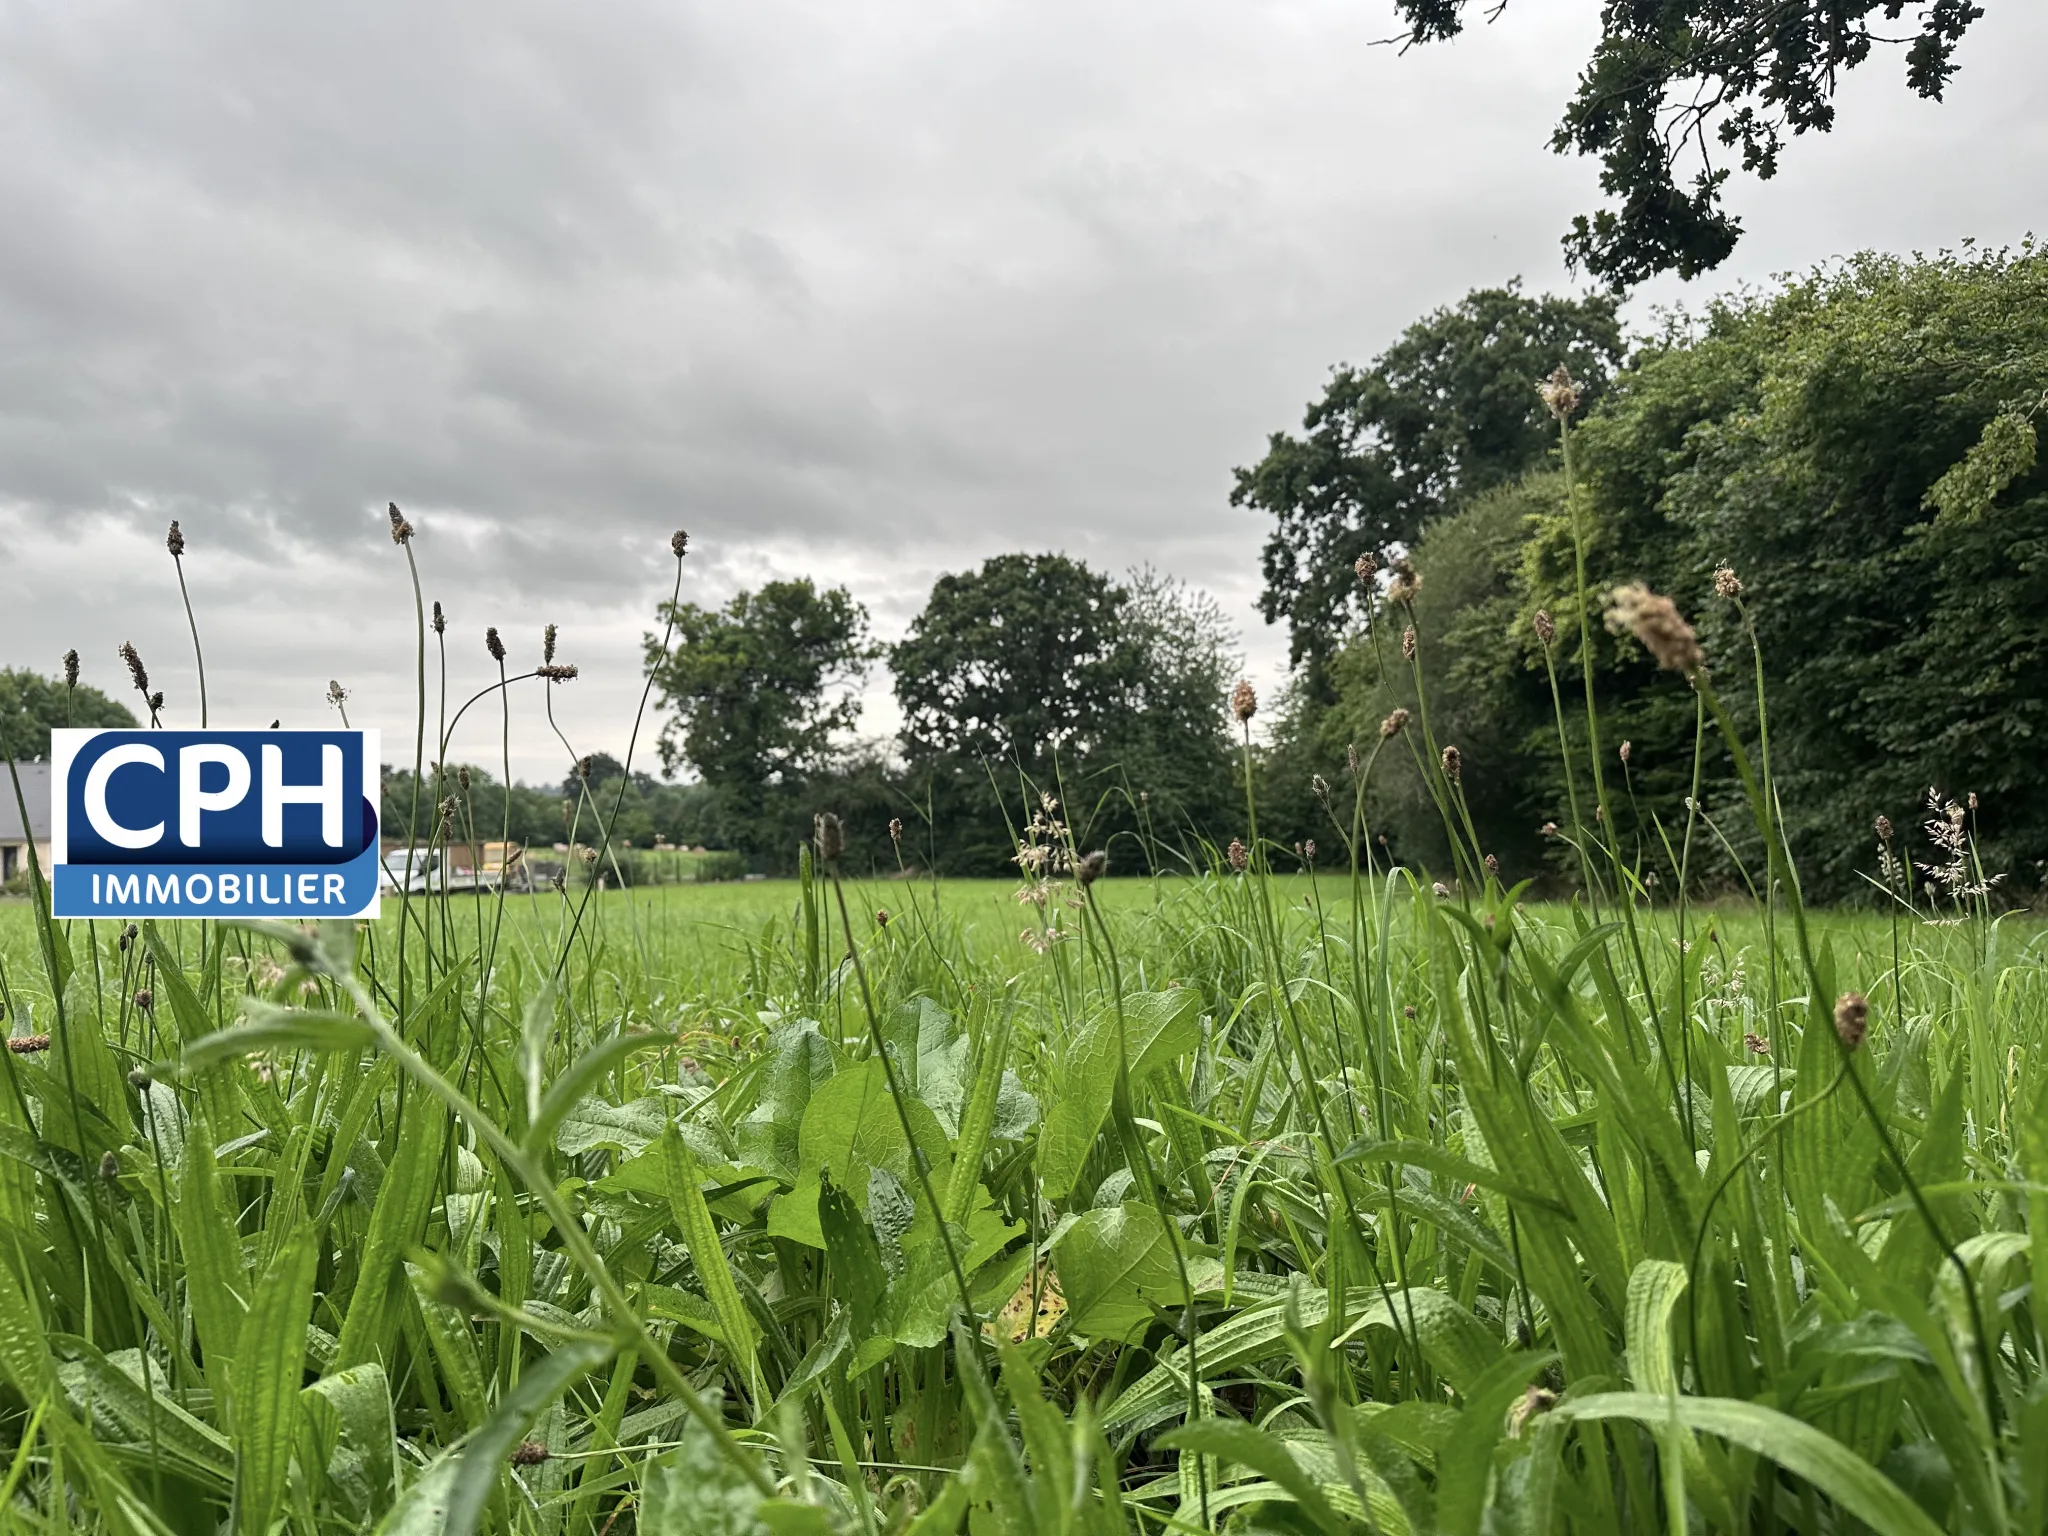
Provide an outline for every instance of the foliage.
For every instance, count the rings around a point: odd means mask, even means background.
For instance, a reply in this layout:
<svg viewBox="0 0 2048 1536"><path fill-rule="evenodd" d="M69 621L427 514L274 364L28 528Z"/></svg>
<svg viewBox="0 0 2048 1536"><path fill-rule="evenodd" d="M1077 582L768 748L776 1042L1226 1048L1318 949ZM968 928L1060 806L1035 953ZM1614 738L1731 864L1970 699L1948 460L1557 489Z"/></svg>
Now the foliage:
<svg viewBox="0 0 2048 1536"><path fill-rule="evenodd" d="M1602 8L1602 32L1552 141L1553 149L1600 158L1602 189L1617 205L1576 219L1564 245L1573 263L1621 288L1671 269L1688 278L1716 267L1731 253L1741 233L1740 222L1721 205L1731 159L1763 180L1775 175L1786 135L1830 131L1835 119L1834 97L1844 75L1867 61L1877 43L1906 42L1906 83L1918 96L1939 101L1955 69L1954 50L1983 7L1972 0L1929 0L1921 6L1918 33L1902 40L1880 30L1906 8L1902 0L1679 0L1643 5L1612 0ZM1461 32L1469 0L1395 0L1411 45L1450 38ZM1505 5L1488 0L1490 21ZM1678 179L1694 165L1689 188Z"/></svg>
<svg viewBox="0 0 2048 1536"><path fill-rule="evenodd" d="M130 709L88 684L67 690L60 679L44 677L26 669L0 668L0 759L29 760L49 755L49 731L67 726L98 728L133 728L138 723Z"/></svg>
<svg viewBox="0 0 2048 1536"><path fill-rule="evenodd" d="M657 741L663 763L671 772L685 763L717 794L722 824L736 845L754 854L787 847L793 800L804 788L840 765L859 712L858 685L877 652L867 639L867 612L844 587L819 589L809 578L766 582L757 592L741 591L718 611L687 603L665 605L658 616L674 624L673 642L664 653L656 636L646 639L650 675L669 716Z"/></svg>
<svg viewBox="0 0 2048 1536"><path fill-rule="evenodd" d="M999 868L1015 853L1014 823L1002 807L1021 785L1062 798L1092 844L1129 841L1134 863L1151 864L1170 846L1211 826L1230 806L1229 743L1223 728L1223 699L1236 666L1234 633L1212 599L1150 569L1136 570L1122 585L1066 556L995 556L977 571L943 575L905 638L889 651L896 695L903 708L904 797L923 828L916 838L919 856L953 869Z"/></svg>
<svg viewBox="0 0 2048 1536"><path fill-rule="evenodd" d="M0 912L0 1523L21 1531L770 1536L1213 1533L1746 1532L1983 1536L2048 1529L2048 965L2048 930L1994 909L1968 812L1938 812L1954 873L1922 891L1882 852L1883 913L1828 914L1808 906L1778 726L1738 711L1745 674L1672 643L1676 613L1639 597L1632 639L1601 638L1593 691L1562 706L1581 891L1549 908L1495 861L1477 823L1485 749L1461 767L1436 692L1506 686L1488 649L1521 525L1520 581L1554 583L1561 530L1573 574L1542 678L1599 596L1585 557L1678 552L1705 527L1680 470L1713 487L1714 535L1768 553L1732 468L1768 469L1812 555L1725 599L1745 640L1808 579L1825 610L1854 542L1822 509L1900 517L1985 582L1979 545L2041 497L2028 469L1960 516L1927 510L1927 492L2022 395L2033 335L1995 264L1941 275L1852 273L1838 301L1757 306L1706 339L1738 358L1766 323L1785 362L1747 373L1650 360L1564 456L1563 517L1545 475L1472 501L1424 537L1467 575L1390 595L1366 637L1414 694L1325 811L1342 862L1279 877L1251 795L1242 840L1216 870L1117 881L1041 798L1027 801L1039 856L995 894L937 880L860 884L839 847L888 837L877 808L843 805L784 885L393 898L375 923L57 923L37 891ZM1623 822L1605 694L1642 646L1683 667L1698 754L1711 739L1733 775L1716 827L1757 902L1699 909ZM1403 754L1441 822L1447 878L1421 881L1380 853L1367 812ZM2002 324L2015 372L1975 382L1943 376L1946 339ZM1688 421L1653 402L1748 391L1746 413ZM1656 503L1607 500L1660 440ZM1905 357L1966 399L1885 392ZM1876 417L1898 434L1847 458L1828 433Z"/></svg>
<svg viewBox="0 0 2048 1536"><path fill-rule="evenodd" d="M1017 554L993 556L977 571L942 575L904 639L889 649L895 693L904 713L903 746L912 760L956 756L1039 769L1059 750L1082 755L1098 740L1134 678L1136 659L1120 625L1130 592L1067 556Z"/></svg>
<svg viewBox="0 0 2048 1536"><path fill-rule="evenodd" d="M1864 257L1766 296L1712 312L1698 340L1649 353L1577 436L1602 569L1674 592L1703 625L1719 669L1734 677L1750 666L1740 622L1752 624L1772 694L1797 704L1770 717L1771 747L1794 847L1819 892L1844 893L1856 888L1854 846L1879 812L1907 826L1933 786L1982 799L1981 831L1995 867L2031 884L2048 849L2048 784L2038 746L2048 731L2048 474L2007 450L2006 468L1979 483L1967 516L1931 501L2032 407L2048 387L2048 258L2030 251L1914 261ZM1616 657L1623 712L1665 699L1663 736L1681 757L1692 710L1644 661ZM1726 561L1746 583L1741 611L1711 598L1711 571ZM1674 806L1685 771L1671 775L1662 805ZM1733 707L1753 719L1755 698L1745 689Z"/></svg>
<svg viewBox="0 0 2048 1536"><path fill-rule="evenodd" d="M1367 368L1339 365L1320 399L1308 406L1301 437L1275 432L1258 464L1237 470L1231 504L1258 508L1276 519L1264 549L1261 609L1268 622L1289 621L1291 661L1311 667L1311 691L1328 699L1320 669L1333 657L1349 617L1371 601L1355 581L1354 561L1370 554L1384 567L1393 549L1414 543L1427 523L1548 460L1555 438L1534 386L1561 362L1568 363L1592 400L1621 359L1621 333L1612 298L1528 297L1512 282L1504 288L1480 290L1419 320Z"/></svg>
<svg viewBox="0 0 2048 1536"><path fill-rule="evenodd" d="M1698 743L1699 802L1726 835L1702 828L1687 861L1696 879L1736 881L1729 853L1758 854L1731 765L1711 731L1702 740L1694 691L1601 623L1601 593L1632 579L1672 595L1701 632L1731 711L1747 730L1765 722L1791 843L1810 893L1836 899L1869 891L1858 870L1877 813L1906 829L1921 821L1930 785L1958 799L1974 791L1988 866L2022 888L2036 884L2048 849L2048 787L2035 746L2048 730L2047 477L2031 455L2033 420L2048 378L2048 259L2029 250L1907 262L1867 257L1670 322L1572 429L1590 584L1584 607L1621 835L1665 881L1676 877ZM1572 518L1557 474L1545 471L1429 524L1413 548L1422 583L1414 608L1430 722L1438 742L1459 744L1471 768L1466 795L1483 845L1521 873L1534 869L1533 828L1573 822L1534 611L1547 609L1559 630L1551 652L1572 750L1586 752ZM1332 672L1339 700L1328 710L1310 706L1277 773L1329 773L1393 706L1420 709L1408 668L1385 664L1405 619L1382 611L1375 642L1358 626ZM1443 869L1442 814L1414 773L1387 775L1374 805L1393 839L1431 868ZM1758 721L1750 632L1772 695L1794 703ZM1746 587L1739 606L1714 594L1714 571L1726 564ZM1552 869L1582 873L1571 847L1549 843Z"/></svg>

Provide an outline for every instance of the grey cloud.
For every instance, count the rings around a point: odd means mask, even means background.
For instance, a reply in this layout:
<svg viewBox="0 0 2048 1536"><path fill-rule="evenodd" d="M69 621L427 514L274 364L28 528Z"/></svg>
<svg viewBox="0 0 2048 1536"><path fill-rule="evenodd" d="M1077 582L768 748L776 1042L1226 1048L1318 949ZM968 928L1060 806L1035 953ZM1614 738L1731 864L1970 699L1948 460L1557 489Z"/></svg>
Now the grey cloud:
<svg viewBox="0 0 2048 1536"><path fill-rule="evenodd" d="M886 635L901 631L933 577L1002 549L1064 547L1116 570L1145 559L1214 590L1244 624L1254 671L1273 682L1284 648L1253 616L1261 524L1227 504L1231 469L1298 416L1332 361L1370 356L1421 310L1521 272L1534 287L1563 286L1556 235L1595 192L1591 170L1543 148L1593 31L1597 7L1517 4L1455 46L1399 57L1375 1L981 4L368 4L345 8L103 2L0 12L0 518L0 662L47 666L84 631L105 652L129 631L167 678L186 649L159 542L163 519L181 516L222 704L252 717L311 710L332 674L358 690L354 710L410 736L411 596L379 518L395 498L417 522L424 581L462 626L450 687L488 682L480 626L561 622L586 677L560 699L589 745L622 748L635 700L638 641L671 577L667 531L691 528L690 593L707 602L778 572L851 582ZM1857 75L1834 137L1796 145L1779 182L1737 193L1753 227L1737 278L1867 244L1901 247L2016 234L2014 208L2040 207L2044 133L2029 105L2048 16L2006 0L1966 45L1951 106L1913 104L1888 60ZM518 727L522 771L554 773L560 746L532 721Z"/></svg>

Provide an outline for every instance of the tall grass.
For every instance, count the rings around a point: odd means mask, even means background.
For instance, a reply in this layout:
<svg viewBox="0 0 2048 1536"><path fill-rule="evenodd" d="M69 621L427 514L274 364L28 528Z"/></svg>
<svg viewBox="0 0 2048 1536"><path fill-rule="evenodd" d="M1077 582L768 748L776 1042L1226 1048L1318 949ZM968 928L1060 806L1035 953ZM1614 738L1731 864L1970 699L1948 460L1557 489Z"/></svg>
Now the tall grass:
<svg viewBox="0 0 2048 1536"><path fill-rule="evenodd" d="M1249 799L1240 854L1143 882L1104 875L1053 799L1033 805L1025 888L844 878L830 822L799 880L770 887L411 897L364 926L52 923L44 889L0 914L0 1000L12 1038L0 1099L0 1528L45 1531L989 1532L2042 1531L2048 1510L2047 1305L2034 1287L2048 1227L2048 983L2040 924L1992 912L1963 818L1936 807L1930 896L1886 843L1878 911L1809 913L1778 835L1767 751L1735 732L1715 687L1769 667L1747 656L1693 675L1701 721L1745 776L1765 856L1740 907L1656 889L1618 839L1599 756L1573 767L1596 811L1570 828L1589 881L1572 904L1533 904L1472 839L1459 764L1420 716L1370 744L1324 801L1347 861L1336 881L1260 842ZM1458 855L1442 881L1383 863L1365 813L1369 774L1424 773ZM425 589L405 539L419 610L416 759L456 755L467 706L427 708ZM437 837L471 836L460 783L442 776ZM497 745L534 672L499 672Z"/></svg>

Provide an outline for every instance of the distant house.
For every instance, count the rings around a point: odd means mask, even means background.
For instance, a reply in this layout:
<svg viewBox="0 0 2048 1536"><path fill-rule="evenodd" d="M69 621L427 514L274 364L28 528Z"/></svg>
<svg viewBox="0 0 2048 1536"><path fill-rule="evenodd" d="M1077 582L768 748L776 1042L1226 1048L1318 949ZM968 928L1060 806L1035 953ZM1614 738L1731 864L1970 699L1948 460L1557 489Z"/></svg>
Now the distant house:
<svg viewBox="0 0 2048 1536"><path fill-rule="evenodd" d="M27 827L23 827L11 780L0 775L0 884L8 880L27 867L29 844L33 844L37 858L46 875L51 863L51 765L45 761L17 762L12 766L18 776L29 819Z"/></svg>

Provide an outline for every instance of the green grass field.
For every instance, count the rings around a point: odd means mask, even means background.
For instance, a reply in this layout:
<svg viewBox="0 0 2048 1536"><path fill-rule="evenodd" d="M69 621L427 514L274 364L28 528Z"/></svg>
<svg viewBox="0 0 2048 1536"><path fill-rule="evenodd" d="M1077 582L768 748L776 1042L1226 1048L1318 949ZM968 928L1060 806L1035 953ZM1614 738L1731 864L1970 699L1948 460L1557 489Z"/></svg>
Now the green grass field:
<svg viewBox="0 0 2048 1536"><path fill-rule="evenodd" d="M1446 900L1410 880L1263 874L1194 879L1018 882L807 881L396 903L359 932L38 923L30 903L0 905L9 1077L0 1094L0 1522L7 1530L688 1532L1073 1531L2038 1531L2048 1497L2048 1392L2034 1274L2048 1184L2041 923L1969 910L1855 914L1518 906L1501 889ZM1838 996L1869 1000L1837 1029Z"/></svg>

